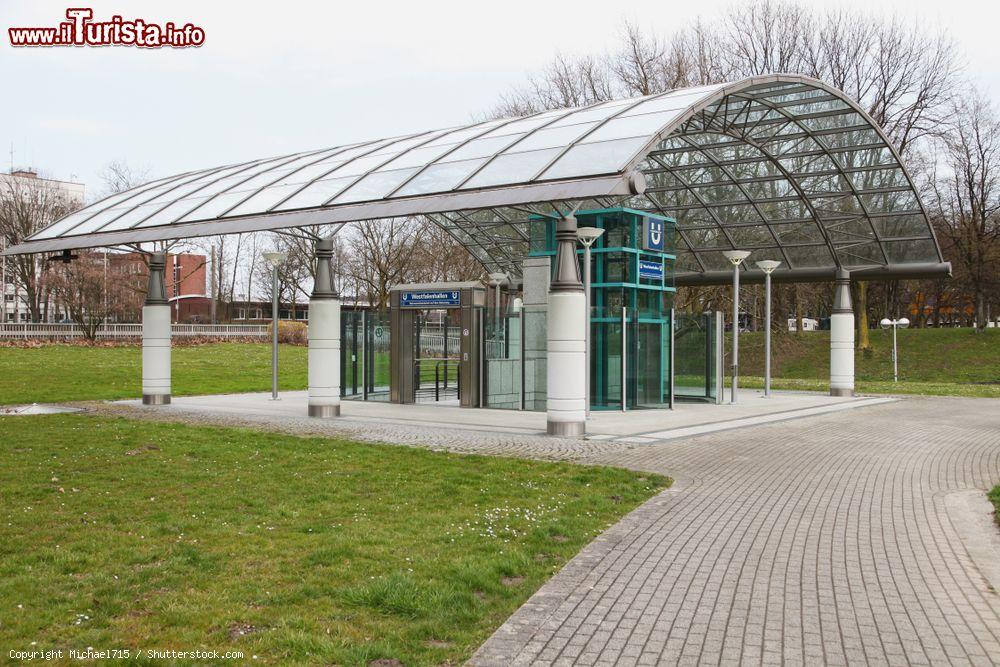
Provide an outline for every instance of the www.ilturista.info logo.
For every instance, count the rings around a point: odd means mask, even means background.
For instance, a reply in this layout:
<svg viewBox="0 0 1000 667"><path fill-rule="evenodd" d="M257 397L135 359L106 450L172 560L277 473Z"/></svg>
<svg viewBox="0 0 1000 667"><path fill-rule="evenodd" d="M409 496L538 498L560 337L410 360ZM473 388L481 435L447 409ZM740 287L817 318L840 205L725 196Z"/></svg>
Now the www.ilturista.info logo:
<svg viewBox="0 0 1000 667"><path fill-rule="evenodd" d="M66 10L66 20L53 27L8 27L10 43L15 47L96 46L134 46L146 48L176 48L199 47L205 42L205 31L200 27L190 23L180 26L172 22L157 24L139 18L126 20L121 15L113 15L109 21L93 21L93 11L89 8L70 8Z"/></svg>

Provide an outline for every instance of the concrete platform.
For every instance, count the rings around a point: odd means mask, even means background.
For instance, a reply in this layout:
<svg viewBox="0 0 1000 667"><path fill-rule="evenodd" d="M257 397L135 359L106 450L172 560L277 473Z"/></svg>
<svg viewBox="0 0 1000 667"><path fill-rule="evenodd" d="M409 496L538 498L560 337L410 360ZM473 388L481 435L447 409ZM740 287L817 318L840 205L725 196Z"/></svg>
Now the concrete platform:
<svg viewBox="0 0 1000 667"><path fill-rule="evenodd" d="M629 411L595 411L591 413L586 439L627 442L633 444L649 443L869 406L896 400L882 397L834 397L812 392L774 392L766 399L759 390L742 390L737 405L724 404L678 403L675 409L640 409ZM474 409L430 404L398 405L385 402L346 400L342 402L342 415L335 421L388 424L426 428L532 435L545 433L546 413L490 409ZM307 394L303 391L282 393L278 401L271 400L269 393L174 397L171 405L156 407L157 412L195 414L207 417L248 416L274 423L300 420L306 416ZM139 405L140 401L120 401L127 405Z"/></svg>

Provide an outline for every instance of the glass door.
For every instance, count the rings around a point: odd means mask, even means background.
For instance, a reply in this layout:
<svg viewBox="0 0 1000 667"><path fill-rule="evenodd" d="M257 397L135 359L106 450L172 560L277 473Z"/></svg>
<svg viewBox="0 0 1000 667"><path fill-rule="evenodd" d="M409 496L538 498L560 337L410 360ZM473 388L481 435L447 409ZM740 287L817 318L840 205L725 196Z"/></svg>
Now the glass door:
<svg viewBox="0 0 1000 667"><path fill-rule="evenodd" d="M341 310L341 397L350 398L361 396L363 392L362 382L364 347L363 331L365 315L363 310Z"/></svg>
<svg viewBox="0 0 1000 667"><path fill-rule="evenodd" d="M363 361L365 365L365 376L363 396L367 400L375 400L388 401L390 385L390 323L388 311L367 311L365 325L365 339Z"/></svg>

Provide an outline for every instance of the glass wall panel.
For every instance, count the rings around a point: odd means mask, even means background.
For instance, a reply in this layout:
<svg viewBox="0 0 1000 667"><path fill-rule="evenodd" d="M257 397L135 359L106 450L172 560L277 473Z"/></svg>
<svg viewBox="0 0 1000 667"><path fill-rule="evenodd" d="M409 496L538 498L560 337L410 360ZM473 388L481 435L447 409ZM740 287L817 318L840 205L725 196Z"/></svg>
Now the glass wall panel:
<svg viewBox="0 0 1000 667"><path fill-rule="evenodd" d="M545 411L547 407L547 312L545 307L526 307L522 311L521 315L524 319L524 403L526 410Z"/></svg>
<svg viewBox="0 0 1000 667"><path fill-rule="evenodd" d="M501 316L497 319L495 304L488 304L485 314L485 366L486 376L484 380L485 393L484 402L486 407L506 409L520 409L522 393L521 322L521 313L507 313L503 292L501 298ZM490 288L488 301L495 298L495 290Z"/></svg>
<svg viewBox="0 0 1000 667"><path fill-rule="evenodd" d="M676 313L674 352L675 371L674 376L674 396L679 400L699 399L714 402L718 395L717 340L716 313L697 314L683 313Z"/></svg>

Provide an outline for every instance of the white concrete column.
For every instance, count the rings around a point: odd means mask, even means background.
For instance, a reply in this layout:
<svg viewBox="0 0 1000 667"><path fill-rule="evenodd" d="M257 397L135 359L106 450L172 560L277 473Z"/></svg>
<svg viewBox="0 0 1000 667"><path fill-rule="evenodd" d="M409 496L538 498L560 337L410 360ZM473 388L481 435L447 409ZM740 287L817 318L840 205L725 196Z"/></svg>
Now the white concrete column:
<svg viewBox="0 0 1000 667"><path fill-rule="evenodd" d="M169 404L171 400L171 314L165 286L165 270L166 258L165 253L160 252L151 254L147 295L142 313L142 402L147 405L162 405Z"/></svg>
<svg viewBox="0 0 1000 667"><path fill-rule="evenodd" d="M582 436L586 429L586 338L587 319L586 300L576 253L576 218L569 216L557 222L556 241L555 273L548 292L547 331L547 431L549 435Z"/></svg>
<svg viewBox="0 0 1000 667"><path fill-rule="evenodd" d="M332 286L331 260L333 252L333 239L324 239L316 242L316 268L314 288L310 298L308 328L308 416L313 417L335 417L340 415L340 361L341 349L340 300Z"/></svg>
<svg viewBox="0 0 1000 667"><path fill-rule="evenodd" d="M830 396L854 396L854 342L855 330L850 291L849 273L843 269L837 269L833 309L831 317L830 340L831 344L830 357Z"/></svg>

